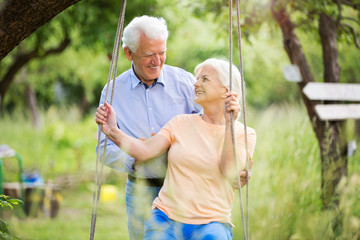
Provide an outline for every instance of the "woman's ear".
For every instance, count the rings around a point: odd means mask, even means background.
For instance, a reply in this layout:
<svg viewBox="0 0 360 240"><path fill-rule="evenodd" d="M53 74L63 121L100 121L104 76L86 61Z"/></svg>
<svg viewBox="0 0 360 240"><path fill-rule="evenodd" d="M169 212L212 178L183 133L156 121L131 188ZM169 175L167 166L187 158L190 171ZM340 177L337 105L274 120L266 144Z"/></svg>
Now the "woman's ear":
<svg viewBox="0 0 360 240"><path fill-rule="evenodd" d="M129 47L125 47L124 49L124 53L126 57L128 60L132 61L131 50L130 51Z"/></svg>
<svg viewBox="0 0 360 240"><path fill-rule="evenodd" d="M227 94L229 91L229 89L227 87L223 86L224 91L221 97L221 98L226 99L227 98Z"/></svg>

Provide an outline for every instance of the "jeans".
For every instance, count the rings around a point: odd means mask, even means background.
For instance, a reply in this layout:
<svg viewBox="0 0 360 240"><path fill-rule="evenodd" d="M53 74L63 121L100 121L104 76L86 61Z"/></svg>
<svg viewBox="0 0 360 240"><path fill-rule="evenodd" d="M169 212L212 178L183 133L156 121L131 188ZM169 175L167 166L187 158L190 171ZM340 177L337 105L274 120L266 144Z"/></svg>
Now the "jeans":
<svg viewBox="0 0 360 240"><path fill-rule="evenodd" d="M129 236L129 240L142 240L144 235L144 224L147 218L149 218L151 214L151 208L153 200L157 197L161 187L152 187L146 186L142 183L133 183L128 178L126 185L126 194L125 199L127 215L127 220Z"/></svg>
<svg viewBox="0 0 360 240"><path fill-rule="evenodd" d="M211 222L207 224L188 224L182 223L169 219L165 213L160 210L155 208L152 212L151 218L148 219L145 224L145 233L144 240L232 240L232 228L229 223Z"/></svg>

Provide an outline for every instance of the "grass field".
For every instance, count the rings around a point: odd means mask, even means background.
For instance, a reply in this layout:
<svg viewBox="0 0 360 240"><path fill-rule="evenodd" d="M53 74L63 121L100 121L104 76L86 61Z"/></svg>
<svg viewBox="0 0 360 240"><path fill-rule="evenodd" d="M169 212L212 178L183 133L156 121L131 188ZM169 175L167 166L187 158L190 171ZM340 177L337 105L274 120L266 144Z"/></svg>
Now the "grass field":
<svg viewBox="0 0 360 240"><path fill-rule="evenodd" d="M355 240L360 239L360 153L359 149L349 160L348 167L348 177L340 185L340 208L336 211L322 211L320 197L320 161L318 145L305 111L302 107L290 105L272 106L262 111L249 110L247 123L257 131L257 143L254 156L254 166L249 188L249 209L250 239L265 239L269 240L289 239L293 240L298 239L314 240L325 239L338 239ZM13 232L21 239L36 240L55 239L88 239L92 206L93 182L96 155L94 150L96 143L95 135L96 127L92 115L82 121L74 109L55 110L51 109L42 115L43 126L40 130L33 129L28 119L22 114L16 114L11 117L7 116L0 119L0 144L7 144L19 152L23 158L25 170L37 169L46 180L51 179L62 184L61 194L62 200L59 213L56 218L50 219L40 215L36 217L17 217L15 210L11 216L6 218ZM124 194L126 175L106 168L104 173L103 184L114 184L118 190L118 196L114 202L99 202L95 239L127 239L126 215L124 201ZM237 193L233 209L234 239L243 239L239 200ZM16 167L9 163L9 168L4 170L4 176L11 181L16 172ZM339 223L335 231L332 225L336 222ZM243 200L245 200L245 187L242 191Z"/></svg>

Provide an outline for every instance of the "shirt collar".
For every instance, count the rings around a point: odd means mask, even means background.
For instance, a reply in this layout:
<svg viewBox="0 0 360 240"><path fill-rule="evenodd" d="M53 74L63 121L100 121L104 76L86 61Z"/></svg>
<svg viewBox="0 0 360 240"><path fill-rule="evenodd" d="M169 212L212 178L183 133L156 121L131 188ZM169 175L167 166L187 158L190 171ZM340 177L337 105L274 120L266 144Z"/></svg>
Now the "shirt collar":
<svg viewBox="0 0 360 240"><path fill-rule="evenodd" d="M134 68L132 63L132 67L130 75L131 81L131 89L133 90L139 85L143 85L145 84L141 82L135 74ZM160 74L159 78L157 78L154 82L152 86L157 85L155 84L160 84L164 86L165 86L163 73L164 67L166 65L164 65Z"/></svg>

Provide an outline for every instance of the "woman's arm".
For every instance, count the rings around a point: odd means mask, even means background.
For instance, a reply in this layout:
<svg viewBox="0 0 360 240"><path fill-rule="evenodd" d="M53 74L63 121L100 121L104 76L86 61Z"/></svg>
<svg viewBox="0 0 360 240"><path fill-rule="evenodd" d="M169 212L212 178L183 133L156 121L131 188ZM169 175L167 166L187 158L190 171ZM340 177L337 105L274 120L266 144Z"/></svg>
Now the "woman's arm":
<svg viewBox="0 0 360 240"><path fill-rule="evenodd" d="M241 172L237 172L234 154L231 127L230 112L233 111L234 120L236 119L238 114L239 114L240 108L239 104L236 99L236 95L228 94L232 96L230 96L226 99L225 104L224 111L226 119L226 124L224 144L223 147L220 164L220 169L223 174L230 182L234 188L238 188L237 175L238 173L240 176L241 187L247 184L246 170L242 169L242 168L238 170ZM256 135L254 130L251 130L248 134L248 140L249 161L250 164L249 169L249 179L250 179L253 162L251 158L253 154L256 141ZM240 161L246 159L246 152L244 144L237 142L237 155L239 163L244 161ZM241 163L241 167L243 166Z"/></svg>
<svg viewBox="0 0 360 240"><path fill-rule="evenodd" d="M231 181L237 178L236 177L237 172L236 171L236 167L233 148L233 144L231 126L231 117L230 112L233 111L233 118L235 122L240 110L240 106L235 93L229 93L227 98L225 101L224 111L226 122L225 134L224 143L221 156L220 165L220 169L223 175Z"/></svg>
<svg viewBox="0 0 360 240"><path fill-rule="evenodd" d="M135 138L127 135L117 127L116 122L116 115L112 107L106 102L97 109L95 121L96 123L101 124L101 129L109 138L111 140L125 152L136 159L136 163L140 163L152 158L160 155L166 151L170 146L170 142L164 137L160 135L156 135L144 141Z"/></svg>

